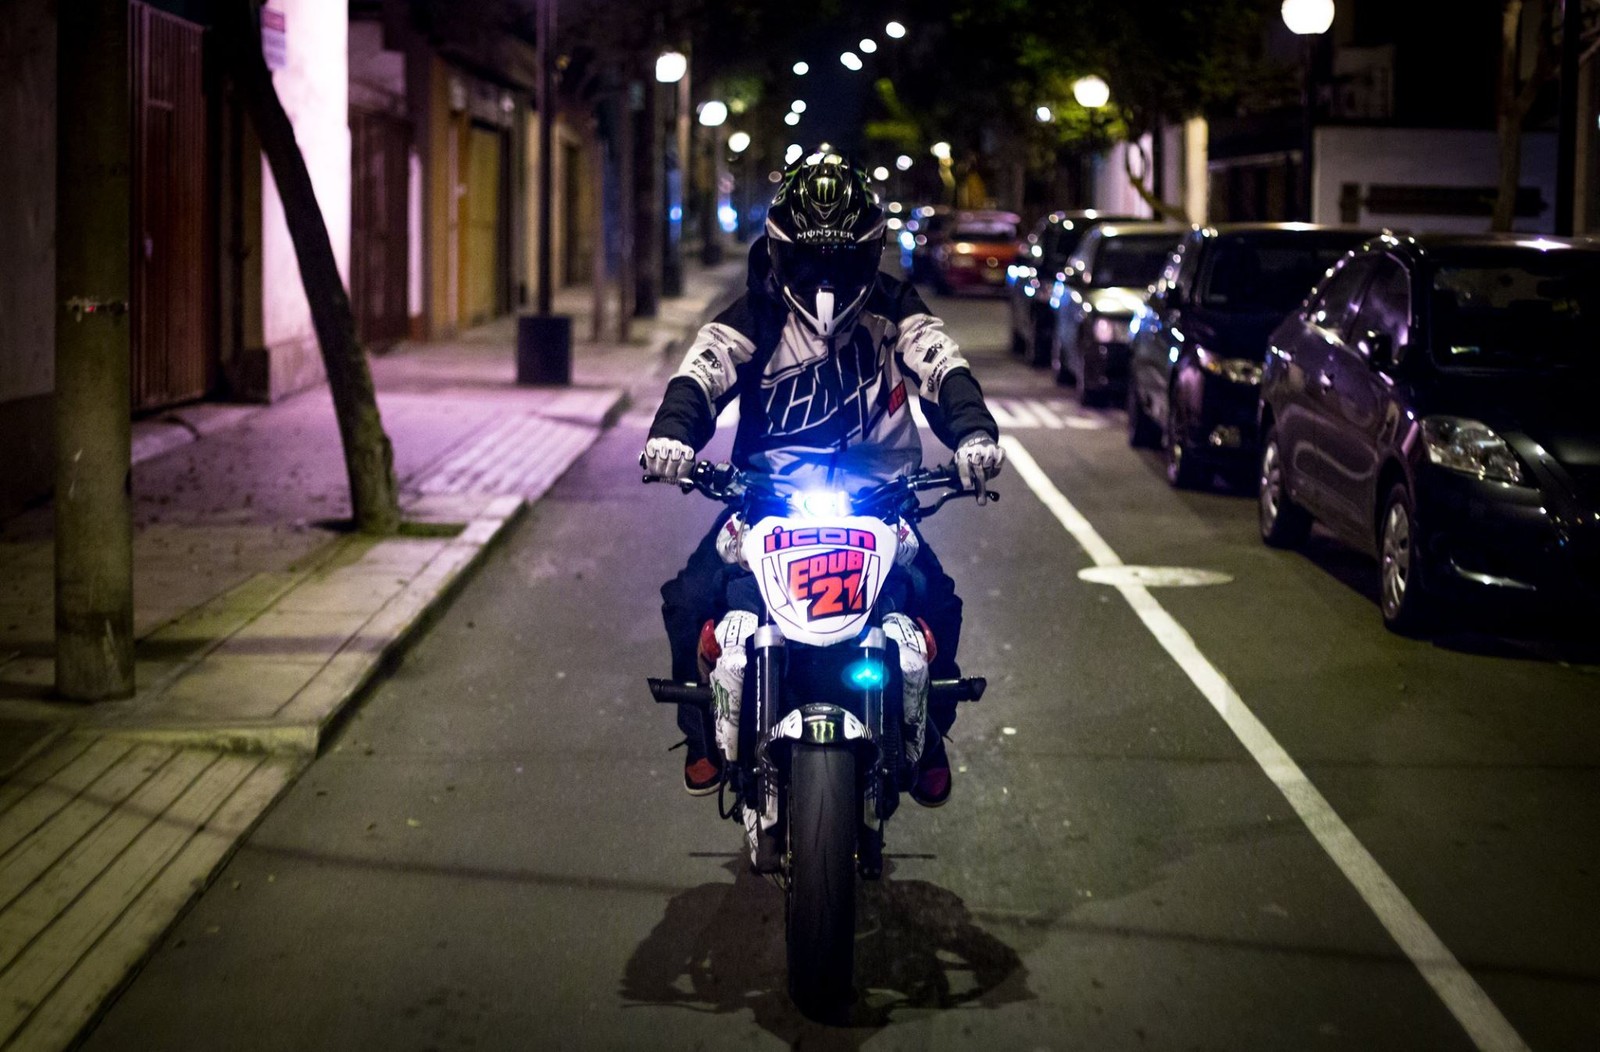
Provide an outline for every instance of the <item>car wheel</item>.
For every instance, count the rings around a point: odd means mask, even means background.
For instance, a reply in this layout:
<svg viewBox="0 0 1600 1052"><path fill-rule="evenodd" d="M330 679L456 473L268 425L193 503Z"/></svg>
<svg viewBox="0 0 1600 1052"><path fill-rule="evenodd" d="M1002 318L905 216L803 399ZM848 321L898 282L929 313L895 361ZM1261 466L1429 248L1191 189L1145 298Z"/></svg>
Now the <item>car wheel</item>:
<svg viewBox="0 0 1600 1052"><path fill-rule="evenodd" d="M1303 544L1310 531L1312 521L1309 514L1293 502L1288 493L1282 456L1275 427L1270 427L1263 439L1258 482L1258 520L1261 537L1268 546L1280 548L1294 548Z"/></svg>
<svg viewBox="0 0 1600 1052"><path fill-rule="evenodd" d="M1159 431L1155 423L1145 412L1138 396L1137 385L1130 380L1126 405L1128 437L1129 445L1134 448L1156 448L1159 444L1160 438Z"/></svg>
<svg viewBox="0 0 1600 1052"><path fill-rule="evenodd" d="M1165 442L1165 465L1167 482L1175 488L1184 489L1199 488L1206 480L1206 471L1199 457L1191 451L1184 437L1185 430L1178 418L1176 391L1169 394Z"/></svg>
<svg viewBox="0 0 1600 1052"><path fill-rule="evenodd" d="M1031 364L1037 367L1049 366L1051 359L1050 347L1054 332L1054 317L1048 314L1034 318L1033 342L1031 349Z"/></svg>
<svg viewBox="0 0 1600 1052"><path fill-rule="evenodd" d="M1061 343L1058 333L1052 330L1050 342L1051 347L1050 358L1056 383L1063 386L1070 386L1075 382L1076 378L1069 367L1066 358L1066 349Z"/></svg>
<svg viewBox="0 0 1600 1052"><path fill-rule="evenodd" d="M1387 495L1380 521L1379 536L1380 570L1380 608L1385 626L1400 635L1416 635L1431 626L1432 616L1430 599L1419 571L1423 536L1417 525L1413 503L1405 484L1396 484Z"/></svg>

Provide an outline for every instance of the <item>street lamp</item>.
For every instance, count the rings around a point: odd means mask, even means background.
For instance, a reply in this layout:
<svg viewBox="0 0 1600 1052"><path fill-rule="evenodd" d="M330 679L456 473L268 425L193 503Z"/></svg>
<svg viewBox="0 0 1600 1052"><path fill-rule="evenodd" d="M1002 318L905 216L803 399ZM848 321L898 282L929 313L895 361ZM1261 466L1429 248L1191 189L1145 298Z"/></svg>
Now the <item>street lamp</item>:
<svg viewBox="0 0 1600 1052"><path fill-rule="evenodd" d="M786 165L792 165L803 155L803 148L798 144L790 144L787 148L784 157Z"/></svg>
<svg viewBox="0 0 1600 1052"><path fill-rule="evenodd" d="M901 171L907 171L913 166L913 159L908 155L902 154L897 157L895 164L897 169Z"/></svg>
<svg viewBox="0 0 1600 1052"><path fill-rule="evenodd" d="M948 161L951 157L951 146L946 140L934 143L930 148L931 155L942 161Z"/></svg>
<svg viewBox="0 0 1600 1052"><path fill-rule="evenodd" d="M847 51L841 54L840 59L841 63L847 68L853 71L860 71L863 67L863 61L853 52Z"/></svg>
<svg viewBox="0 0 1600 1052"><path fill-rule="evenodd" d="M1284 0L1281 6L1281 15L1286 25L1293 33L1303 36L1317 36L1327 31L1332 25L1335 14L1335 0Z"/></svg>
<svg viewBox="0 0 1600 1052"><path fill-rule="evenodd" d="M1071 85L1075 100L1089 112L1091 132L1097 140L1102 128L1098 111L1110 102L1110 90L1108 85L1100 76L1090 75L1078 79ZM1093 188L1095 182L1093 158L1086 151L1080 155L1080 173L1081 187L1092 202L1095 195Z"/></svg>
<svg viewBox="0 0 1600 1052"><path fill-rule="evenodd" d="M728 140L728 147L731 152L735 154L743 153L751 144L751 136L747 133L743 131L738 131L731 134Z"/></svg>
<svg viewBox="0 0 1600 1052"><path fill-rule="evenodd" d="M683 295L683 277L681 251L685 202L688 194L690 163L690 85L688 76L689 62L687 56L675 50L666 50L657 57L655 71L657 81L664 85L675 85L673 115L669 121L663 147L664 156L662 262L661 292L663 296L674 297Z"/></svg>
<svg viewBox="0 0 1600 1052"><path fill-rule="evenodd" d="M896 21L890 21L885 28L885 34L889 37L895 39L903 38L906 34L906 28L900 23Z"/></svg>
<svg viewBox="0 0 1600 1052"><path fill-rule="evenodd" d="M889 178L890 172L886 167L880 166L874 169L872 175L873 179L879 182L884 182Z"/></svg>
<svg viewBox="0 0 1600 1052"><path fill-rule="evenodd" d="M728 108L726 104L718 100L711 100L701 104L698 119L700 124L705 127L712 128L719 127L726 121L728 114Z"/></svg>
<svg viewBox="0 0 1600 1052"><path fill-rule="evenodd" d="M873 54L877 49L877 45L875 41L869 38L864 38L859 42L858 49L864 54Z"/></svg>
<svg viewBox="0 0 1600 1052"><path fill-rule="evenodd" d="M806 112L807 104L804 100L794 100L791 104L791 111L798 114Z"/></svg>
<svg viewBox="0 0 1600 1052"><path fill-rule="evenodd" d="M1304 59L1302 105L1302 139L1300 165L1298 175L1299 218L1310 222L1314 216L1313 189L1313 161L1315 138L1315 102L1314 79L1315 47L1317 39L1331 28L1335 14L1335 0L1284 0L1280 9L1284 24L1304 41Z"/></svg>
<svg viewBox="0 0 1600 1052"><path fill-rule="evenodd" d="M667 51L659 55L656 61L655 71L656 81L665 84L673 84L681 80L687 72L688 61L685 55L675 51Z"/></svg>
<svg viewBox="0 0 1600 1052"><path fill-rule="evenodd" d="M1089 75L1075 81L1072 88L1075 100L1086 109L1094 110L1103 107L1110 101L1110 90L1108 84L1099 76Z"/></svg>
<svg viewBox="0 0 1600 1052"><path fill-rule="evenodd" d="M804 76L808 73L810 68L808 63L803 61L799 61L793 64L792 70L795 75L800 76Z"/></svg>
<svg viewBox="0 0 1600 1052"><path fill-rule="evenodd" d="M800 112L792 111L784 116L783 120L785 124L792 127L797 125L800 120Z"/></svg>
<svg viewBox="0 0 1600 1052"><path fill-rule="evenodd" d="M1053 118L1053 111L1047 106L1042 105L1036 108L1036 118L1039 123L1049 123Z"/></svg>

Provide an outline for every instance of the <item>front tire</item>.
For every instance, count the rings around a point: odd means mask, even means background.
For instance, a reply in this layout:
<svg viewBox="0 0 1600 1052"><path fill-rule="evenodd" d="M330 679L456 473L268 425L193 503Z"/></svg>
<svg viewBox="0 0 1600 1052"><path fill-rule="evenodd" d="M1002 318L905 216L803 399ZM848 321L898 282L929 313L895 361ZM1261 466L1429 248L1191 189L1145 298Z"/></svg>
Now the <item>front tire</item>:
<svg viewBox="0 0 1600 1052"><path fill-rule="evenodd" d="M1126 409L1128 436L1128 442L1131 448L1156 448L1159 444L1160 435L1155 423L1145 412L1138 396L1138 387L1130 377Z"/></svg>
<svg viewBox="0 0 1600 1052"><path fill-rule="evenodd" d="M1181 419L1177 406L1177 390L1169 392L1165 444L1165 475L1170 486L1181 489L1197 489L1206 481L1206 471L1198 456L1192 453L1185 438L1186 427Z"/></svg>
<svg viewBox="0 0 1600 1052"><path fill-rule="evenodd" d="M1054 316L1037 310L1033 325L1030 364L1036 367L1047 367L1051 360L1051 344L1054 334Z"/></svg>
<svg viewBox="0 0 1600 1052"><path fill-rule="evenodd" d="M1261 537L1267 545L1278 548L1298 548L1309 535L1312 520L1309 514L1292 501L1288 493L1285 471L1276 428L1271 426L1263 437L1258 486L1258 520Z"/></svg>
<svg viewBox="0 0 1600 1052"><path fill-rule="evenodd" d="M855 917L855 837L860 818L856 787L856 759L848 748L798 743L793 747L788 795L789 850L786 913L788 973L791 998L804 1014L823 1021L839 1021L846 1012L853 996L853 960Z"/></svg>
<svg viewBox="0 0 1600 1052"><path fill-rule="evenodd" d="M1052 365L1055 382L1062 386L1072 386L1078 379L1069 366L1067 359L1067 350L1061 340L1059 332L1053 330L1050 337L1050 361Z"/></svg>
<svg viewBox="0 0 1600 1052"><path fill-rule="evenodd" d="M1385 499L1379 530L1380 574L1380 608L1385 626L1398 634L1412 636L1423 632L1432 625L1431 603L1419 570L1422 534L1417 525L1413 502L1405 484L1395 484Z"/></svg>

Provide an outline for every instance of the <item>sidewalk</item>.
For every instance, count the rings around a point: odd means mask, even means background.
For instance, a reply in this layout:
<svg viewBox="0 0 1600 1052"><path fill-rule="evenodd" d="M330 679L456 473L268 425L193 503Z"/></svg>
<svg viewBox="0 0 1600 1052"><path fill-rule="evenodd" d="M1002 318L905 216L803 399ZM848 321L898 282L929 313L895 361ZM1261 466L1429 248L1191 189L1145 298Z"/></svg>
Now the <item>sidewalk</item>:
<svg viewBox="0 0 1600 1052"><path fill-rule="evenodd" d="M372 362L383 420L392 442L408 528L396 537L367 538L331 528L349 515L347 488L330 398L325 387L265 407L208 405L184 408L134 428L136 696L126 701L85 706L53 700L51 508L36 508L0 526L0 1050L66 1048L126 979L269 806L315 755L329 723L387 668L528 504L544 493L630 403L655 397L687 337L743 284L743 259L689 274L684 297L665 303L658 319L635 322L630 344L588 343L590 296L583 288L558 295L554 310L574 316L573 385L563 388L521 388L514 383L515 321L504 319L448 342L402 345Z"/></svg>

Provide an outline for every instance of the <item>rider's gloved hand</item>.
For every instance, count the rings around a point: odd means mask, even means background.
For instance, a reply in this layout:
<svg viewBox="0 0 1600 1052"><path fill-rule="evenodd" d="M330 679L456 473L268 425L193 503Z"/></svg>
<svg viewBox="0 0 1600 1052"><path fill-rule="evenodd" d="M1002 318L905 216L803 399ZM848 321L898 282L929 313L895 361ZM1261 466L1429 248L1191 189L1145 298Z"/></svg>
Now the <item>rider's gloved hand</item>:
<svg viewBox="0 0 1600 1052"><path fill-rule="evenodd" d="M641 456L641 465L647 473L672 483L689 478L695 463L695 450L679 440L663 437L648 439Z"/></svg>
<svg viewBox="0 0 1600 1052"><path fill-rule="evenodd" d="M1004 460L1004 452L986 432L972 432L959 442L955 451L955 461L962 483L976 490L978 504L986 504L988 500L986 481L998 475Z"/></svg>

